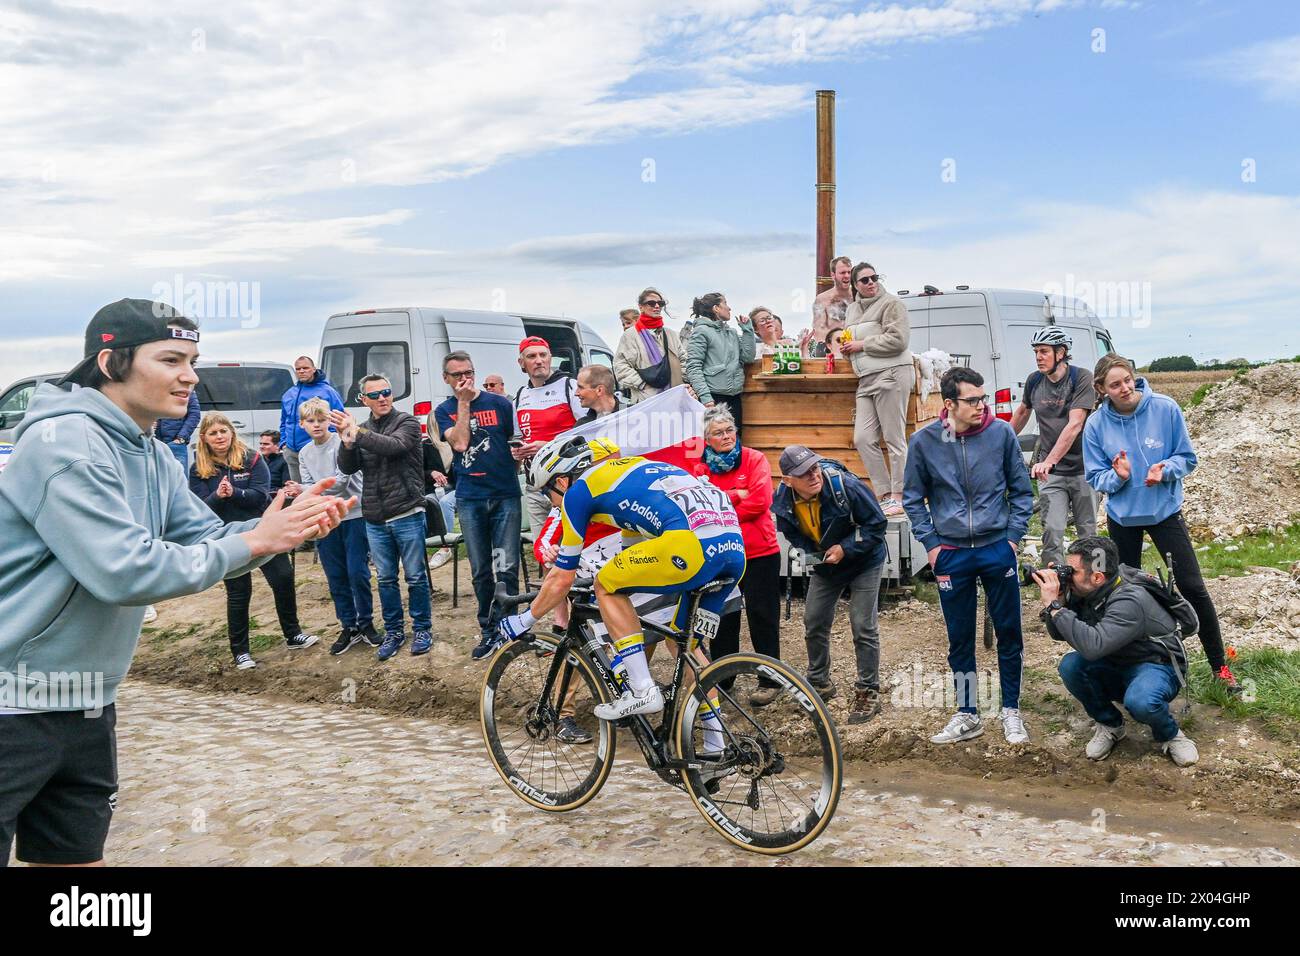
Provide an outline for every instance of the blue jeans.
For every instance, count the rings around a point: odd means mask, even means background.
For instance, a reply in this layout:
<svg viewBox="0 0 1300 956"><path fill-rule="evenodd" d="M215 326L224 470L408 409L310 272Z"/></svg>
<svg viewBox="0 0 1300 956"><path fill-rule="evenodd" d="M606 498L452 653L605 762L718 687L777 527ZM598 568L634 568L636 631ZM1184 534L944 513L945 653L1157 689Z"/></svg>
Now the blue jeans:
<svg viewBox="0 0 1300 956"><path fill-rule="evenodd" d="M422 511L394 521L383 523L366 522L366 534L375 566L385 631L390 634L404 633L403 607L398 577L399 560L405 571L413 629L431 631L431 593L426 561L425 541L426 519Z"/></svg>
<svg viewBox="0 0 1300 956"><path fill-rule="evenodd" d="M1156 743L1166 742L1177 735L1179 728L1169 709L1170 702L1176 698L1180 690L1179 675L1173 666L1153 662L1125 665L1118 665L1105 659L1088 661L1077 652L1070 652L1061 660L1058 669L1065 686L1094 720L1111 728L1123 725L1123 717L1112 701L1120 700L1133 719L1151 727Z"/></svg>
<svg viewBox="0 0 1300 956"><path fill-rule="evenodd" d="M442 489L442 493L438 500L443 515L445 528L448 534L453 533L456 510L456 495L454 487L449 489Z"/></svg>
<svg viewBox="0 0 1300 956"><path fill-rule="evenodd" d="M173 455L179 462L184 470L188 473L188 444L179 444L168 442L167 446Z"/></svg>
<svg viewBox="0 0 1300 956"><path fill-rule="evenodd" d="M948 661L954 676L959 711L977 713L975 698L977 670L976 658L977 578L983 585L996 636L1001 703L1004 708L1018 708L1022 673L1023 639L1021 625L1020 580L1016 556L1009 542L1002 541L982 547L943 550L936 558L935 575L949 642Z"/></svg>
<svg viewBox="0 0 1300 956"><path fill-rule="evenodd" d="M370 585L368 533L363 519L345 520L332 532L318 542L317 550L327 581L339 623L346 628L359 628L373 623L373 601Z"/></svg>
<svg viewBox="0 0 1300 956"><path fill-rule="evenodd" d="M479 632L485 637L494 633L500 616L494 602L494 590L498 580L506 583L508 593L517 595L519 586L520 546L522 514L520 497L513 498L459 499L456 506L471 568L473 587L477 599Z"/></svg>

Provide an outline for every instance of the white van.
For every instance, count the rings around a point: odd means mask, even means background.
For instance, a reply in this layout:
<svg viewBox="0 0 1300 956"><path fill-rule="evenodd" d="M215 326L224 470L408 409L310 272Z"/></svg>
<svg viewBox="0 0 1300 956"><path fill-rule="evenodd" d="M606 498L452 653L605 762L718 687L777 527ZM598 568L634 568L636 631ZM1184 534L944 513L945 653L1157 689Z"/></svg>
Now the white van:
<svg viewBox="0 0 1300 956"><path fill-rule="evenodd" d="M574 374L585 364L613 365L613 350L590 326L573 319L498 312L417 307L358 310L329 316L322 336L319 366L344 398L344 403L356 417L369 416L359 397L359 379L370 372L386 376L394 389L394 406L423 420L435 406L452 395L441 374L443 357L451 351L464 350L472 356L478 386L489 373L502 375L510 399L528 380L518 365L519 343L528 335L540 335L550 344L556 370Z"/></svg>
<svg viewBox="0 0 1300 956"><path fill-rule="evenodd" d="M31 376L12 383L0 396L0 442L11 443L15 440L14 434L24 418L31 399L37 387L44 382L58 382L67 372L55 372Z"/></svg>
<svg viewBox="0 0 1300 956"><path fill-rule="evenodd" d="M1101 355L1115 350L1110 332L1082 300L1037 292L988 288L974 289L963 285L942 291L928 285L923 293L897 292L908 308L911 328L910 348L916 355L936 347L961 358L984 377L996 416L1009 421L1022 396L1026 378L1037 368L1029 342L1035 331L1052 324L1072 336L1071 363L1090 372ZM1032 417L1019 437L1024 453L1031 453L1037 438L1037 423Z"/></svg>
<svg viewBox="0 0 1300 956"><path fill-rule="evenodd" d="M257 449L261 431L279 429L282 396L297 381L292 366L281 363L241 361L201 361L195 366L199 381L195 388L202 414L215 410L229 418L241 440L250 448ZM191 437L190 449L192 457L198 440L197 426Z"/></svg>

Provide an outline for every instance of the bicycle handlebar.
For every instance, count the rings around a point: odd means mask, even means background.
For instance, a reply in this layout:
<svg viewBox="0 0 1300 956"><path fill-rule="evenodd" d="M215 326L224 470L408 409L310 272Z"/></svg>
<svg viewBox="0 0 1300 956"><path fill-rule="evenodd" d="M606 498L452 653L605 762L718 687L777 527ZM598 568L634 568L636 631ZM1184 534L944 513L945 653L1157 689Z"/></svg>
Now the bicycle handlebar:
<svg viewBox="0 0 1300 956"><path fill-rule="evenodd" d="M494 600L498 607L505 611L510 611L524 604L530 603L541 593L539 589L530 591L526 593L513 595L506 593L506 582L499 582L494 592ZM570 592L588 592L594 587L594 578L575 578Z"/></svg>

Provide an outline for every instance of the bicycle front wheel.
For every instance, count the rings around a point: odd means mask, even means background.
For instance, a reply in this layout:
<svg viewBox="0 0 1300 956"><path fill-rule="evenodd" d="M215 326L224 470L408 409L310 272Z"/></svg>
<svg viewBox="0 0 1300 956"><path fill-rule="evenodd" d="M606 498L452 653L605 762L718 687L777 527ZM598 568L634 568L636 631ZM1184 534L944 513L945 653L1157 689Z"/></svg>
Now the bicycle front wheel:
<svg viewBox="0 0 1300 956"><path fill-rule="evenodd" d="M772 855L792 852L810 844L829 824L841 794L843 767L838 735L825 704L803 678L780 661L763 655L740 653L721 658L700 672L698 686L679 711L675 733L678 752L684 762L699 767L682 769L682 778L700 813L728 841L746 850ZM762 686L778 688L776 700L759 709L748 701ZM720 718L711 721L704 700L716 693L720 703ZM716 750L719 735L724 748Z"/></svg>
<svg viewBox="0 0 1300 956"><path fill-rule="evenodd" d="M481 691L481 723L488 754L499 775L521 799L539 809L555 812L576 809L592 799L607 779L614 762L616 733L612 724L597 719L591 711L608 696L589 662L573 649L563 653L548 700L542 698L544 683L555 662L558 640L548 635L534 635L531 639L509 642L491 658ZM580 740L565 740L576 726ZM561 727L567 716L573 719L567 728Z"/></svg>

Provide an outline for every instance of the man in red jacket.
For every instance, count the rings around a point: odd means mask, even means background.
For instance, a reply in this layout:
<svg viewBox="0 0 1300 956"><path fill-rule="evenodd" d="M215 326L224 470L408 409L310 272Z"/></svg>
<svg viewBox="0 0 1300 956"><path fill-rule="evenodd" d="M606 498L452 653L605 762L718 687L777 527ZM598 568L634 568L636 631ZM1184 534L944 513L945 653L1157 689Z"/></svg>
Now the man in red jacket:
<svg viewBox="0 0 1300 956"><path fill-rule="evenodd" d="M771 510L773 495L771 468L763 453L739 445L735 421L725 406L718 405L706 411L703 418L704 453L693 473L727 493L738 515L746 554L746 570L739 584L755 652L779 659L780 555L775 526ZM713 659L739 651L740 611L723 616L710 650ZM761 707L771 703L779 694L779 686L765 680L749 700L752 706Z"/></svg>

